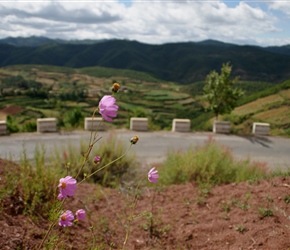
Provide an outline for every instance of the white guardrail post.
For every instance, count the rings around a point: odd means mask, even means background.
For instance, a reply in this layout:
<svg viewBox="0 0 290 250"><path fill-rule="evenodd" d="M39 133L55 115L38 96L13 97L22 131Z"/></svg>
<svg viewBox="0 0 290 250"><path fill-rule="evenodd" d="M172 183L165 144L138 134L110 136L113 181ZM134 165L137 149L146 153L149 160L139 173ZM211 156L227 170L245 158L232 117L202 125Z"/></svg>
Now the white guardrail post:
<svg viewBox="0 0 290 250"><path fill-rule="evenodd" d="M231 130L231 123L228 121L214 121L213 132L216 133L229 134Z"/></svg>
<svg viewBox="0 0 290 250"><path fill-rule="evenodd" d="M6 121L2 120L0 122L0 135L6 135L7 133L7 125Z"/></svg>
<svg viewBox="0 0 290 250"><path fill-rule="evenodd" d="M93 117L95 118L90 117L86 117L85 120L84 129L87 131L94 131L99 130L97 131L105 130L104 123L105 122L103 122L101 117Z"/></svg>
<svg viewBox="0 0 290 250"><path fill-rule="evenodd" d="M254 124L253 122L252 132L253 134L258 135L265 136L269 135L270 129L270 124L268 123L261 123L255 122Z"/></svg>
<svg viewBox="0 0 290 250"><path fill-rule="evenodd" d="M130 130L141 131L148 131L148 118L131 117L130 120Z"/></svg>
<svg viewBox="0 0 290 250"><path fill-rule="evenodd" d="M190 132L191 124L191 123L190 119L173 119L172 124L172 131L175 132Z"/></svg>
<svg viewBox="0 0 290 250"><path fill-rule="evenodd" d="M57 119L55 118L38 118L37 121L37 132L41 133L46 132L57 132Z"/></svg>

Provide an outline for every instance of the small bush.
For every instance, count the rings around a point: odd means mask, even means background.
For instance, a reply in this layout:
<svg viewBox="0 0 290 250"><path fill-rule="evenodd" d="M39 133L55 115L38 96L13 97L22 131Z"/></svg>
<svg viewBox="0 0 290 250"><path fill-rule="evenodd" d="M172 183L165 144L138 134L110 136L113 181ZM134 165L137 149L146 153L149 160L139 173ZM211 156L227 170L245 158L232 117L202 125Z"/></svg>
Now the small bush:
<svg viewBox="0 0 290 250"><path fill-rule="evenodd" d="M16 122L12 117L8 115L6 121L7 125L7 129L9 133L14 133L19 132L19 127Z"/></svg>
<svg viewBox="0 0 290 250"><path fill-rule="evenodd" d="M110 166L99 172L91 177L93 182L101 184L102 186L111 187L117 187L122 181L126 181L126 177L130 177L130 180L134 179L134 170L137 165L134 154L127 154L126 156L119 160L115 162ZM105 143L96 144L93 154L88 163L88 168L83 172L89 174L106 165L107 163L116 160L120 156L125 153L126 150L130 143L128 139L128 146L127 146L121 141L119 141L114 133L111 133L107 138ZM101 161L97 164L93 164L93 158L97 155L101 156Z"/></svg>
<svg viewBox="0 0 290 250"><path fill-rule="evenodd" d="M35 121L29 121L31 122L26 122L22 127L22 131L25 132L35 132L37 129L37 125Z"/></svg>
<svg viewBox="0 0 290 250"><path fill-rule="evenodd" d="M72 128L74 128L79 127L83 125L83 121L84 117L82 113L80 108L78 107L77 107L72 110L65 112L63 120L65 127Z"/></svg>
<svg viewBox="0 0 290 250"><path fill-rule="evenodd" d="M235 161L229 149L219 146L214 141L210 140L203 146L195 149L191 148L184 152L172 152L168 155L166 160L162 165L162 171L160 171L160 183L166 185L183 183L195 181L201 183L207 183L215 185L251 180L255 180L267 176L266 170L261 166L255 163L251 164L249 160L239 161Z"/></svg>
<svg viewBox="0 0 290 250"><path fill-rule="evenodd" d="M81 173L79 174L78 181L91 174L97 170L105 166L106 164L115 160L127 150L127 146L121 141L117 140L116 134L112 133L106 138L106 143L102 139L96 143L92 152ZM128 176L130 180L134 179L135 173L135 168L138 164L134 154L127 154L127 155L103 170L100 171L88 179L88 181L96 183L106 187L111 187L115 188L121 184L121 182L126 182ZM53 157L55 162L59 162L63 170L67 171L70 176L75 176L77 173L84 160L84 156L88 147L87 143L82 142L79 148L71 145L70 145L65 149L57 149L54 153ZM101 156L101 161L96 164L93 161L95 156ZM130 145L130 141L128 141L128 146Z"/></svg>

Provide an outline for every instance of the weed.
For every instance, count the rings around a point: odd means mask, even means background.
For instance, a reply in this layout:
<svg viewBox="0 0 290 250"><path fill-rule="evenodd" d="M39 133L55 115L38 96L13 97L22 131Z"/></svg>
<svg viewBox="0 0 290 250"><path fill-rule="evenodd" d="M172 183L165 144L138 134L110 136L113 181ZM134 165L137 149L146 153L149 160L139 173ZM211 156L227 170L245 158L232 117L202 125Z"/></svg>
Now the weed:
<svg viewBox="0 0 290 250"><path fill-rule="evenodd" d="M223 201L219 203L220 206L225 213L229 213L231 210L230 204L227 202Z"/></svg>
<svg viewBox="0 0 290 250"><path fill-rule="evenodd" d="M272 197L270 196L272 195L267 195L266 200L268 203L272 203L274 201Z"/></svg>
<svg viewBox="0 0 290 250"><path fill-rule="evenodd" d="M228 213L226 213L222 216L220 217L225 220L230 220L230 217Z"/></svg>
<svg viewBox="0 0 290 250"><path fill-rule="evenodd" d="M259 208L259 216L262 220L262 218L274 216L274 214L272 210L268 208Z"/></svg>
<svg viewBox="0 0 290 250"><path fill-rule="evenodd" d="M203 206L207 204L207 197L209 196L211 189L211 184L205 183L199 183L198 186L198 194L195 199L196 203L201 206Z"/></svg>
<svg viewBox="0 0 290 250"><path fill-rule="evenodd" d="M184 198L184 202L187 207L190 206L191 202L191 200L186 198L185 200Z"/></svg>
<svg viewBox="0 0 290 250"><path fill-rule="evenodd" d="M207 204L207 201L205 197L200 196L196 196L195 201L199 206L203 206Z"/></svg>
<svg viewBox="0 0 290 250"><path fill-rule="evenodd" d="M243 233L249 230L243 225L237 225L235 228L235 230L241 233Z"/></svg>
<svg viewBox="0 0 290 250"><path fill-rule="evenodd" d="M246 194L245 194L242 200L239 200L235 198L231 199L231 203L237 207L243 210L247 210L251 207L248 202L251 197L251 195L252 194L248 193Z"/></svg>
<svg viewBox="0 0 290 250"><path fill-rule="evenodd" d="M283 198L286 204L288 205L290 202L290 195L285 195Z"/></svg>

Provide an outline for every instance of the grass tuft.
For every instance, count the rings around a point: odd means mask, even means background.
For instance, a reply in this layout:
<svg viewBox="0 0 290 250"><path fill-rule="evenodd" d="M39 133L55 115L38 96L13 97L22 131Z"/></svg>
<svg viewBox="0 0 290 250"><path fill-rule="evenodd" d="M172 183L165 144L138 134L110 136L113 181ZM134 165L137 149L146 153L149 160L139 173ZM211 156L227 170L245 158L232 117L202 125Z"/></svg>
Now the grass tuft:
<svg viewBox="0 0 290 250"><path fill-rule="evenodd" d="M250 163L250 160L235 161L229 149L217 145L213 140L209 140L203 147L189 149L185 152L175 151L168 154L166 161L161 165L160 172L160 184L167 185L184 183L189 182L207 183L213 185L226 184L258 179L267 177L267 172L265 166L257 163Z"/></svg>

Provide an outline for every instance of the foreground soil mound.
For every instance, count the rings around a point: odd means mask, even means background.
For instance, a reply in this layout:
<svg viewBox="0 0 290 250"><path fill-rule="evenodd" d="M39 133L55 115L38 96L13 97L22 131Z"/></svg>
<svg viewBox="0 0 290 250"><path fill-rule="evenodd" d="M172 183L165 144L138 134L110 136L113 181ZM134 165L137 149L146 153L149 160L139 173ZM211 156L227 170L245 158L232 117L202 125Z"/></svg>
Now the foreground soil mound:
<svg viewBox="0 0 290 250"><path fill-rule="evenodd" d="M131 226L131 232L125 249L219 249L274 249L285 250L290 248L290 211L288 203L290 203L290 177L278 177L268 180L231 184L213 187L198 187L195 182L182 185L176 185L165 188L151 186L141 190L134 214L139 216L134 217ZM89 215L85 220L69 228L56 227L53 233L61 236L56 249L93 249L93 246L100 246L94 249L122 249L128 223L128 218L132 218L130 212L133 197L127 193L127 190L120 191L109 189L105 189L93 184L81 184L78 189L76 194L65 206L73 211L84 207ZM36 249L49 225L48 221L39 216L22 215L21 193L15 196L1 199L0 226L0 249ZM1 188L5 185L3 178L3 167L7 162L0 160Z"/></svg>

